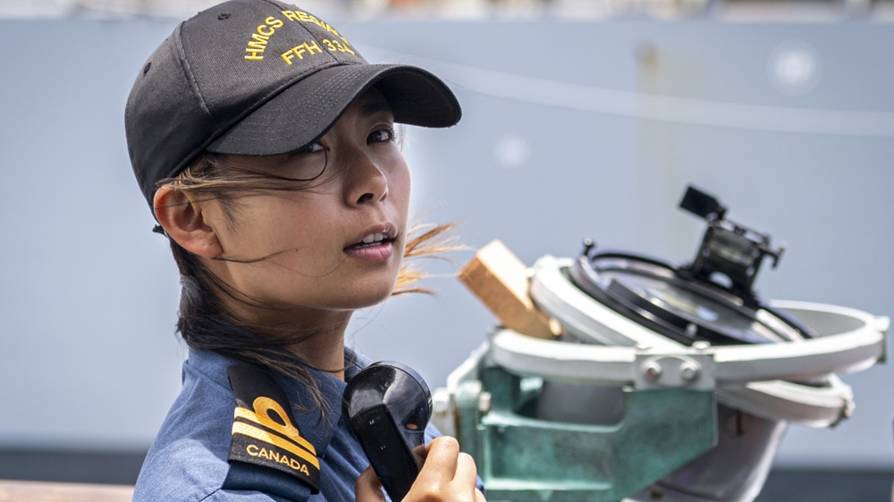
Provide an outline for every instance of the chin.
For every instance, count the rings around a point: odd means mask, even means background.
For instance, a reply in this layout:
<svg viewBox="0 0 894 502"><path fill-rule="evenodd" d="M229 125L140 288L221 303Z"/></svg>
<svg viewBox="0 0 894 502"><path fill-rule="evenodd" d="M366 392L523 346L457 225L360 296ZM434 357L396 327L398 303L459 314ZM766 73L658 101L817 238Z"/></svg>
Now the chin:
<svg viewBox="0 0 894 502"><path fill-rule="evenodd" d="M349 286L336 293L339 297L332 303L338 303L342 309L357 309L369 307L380 303L389 298L394 288L395 280L390 281L376 281L376 283L366 282Z"/></svg>
<svg viewBox="0 0 894 502"><path fill-rule="evenodd" d="M388 299L391 295L393 288L389 287L378 291L374 291L364 292L367 294L358 295L350 300L355 305L351 308L364 308L379 304Z"/></svg>

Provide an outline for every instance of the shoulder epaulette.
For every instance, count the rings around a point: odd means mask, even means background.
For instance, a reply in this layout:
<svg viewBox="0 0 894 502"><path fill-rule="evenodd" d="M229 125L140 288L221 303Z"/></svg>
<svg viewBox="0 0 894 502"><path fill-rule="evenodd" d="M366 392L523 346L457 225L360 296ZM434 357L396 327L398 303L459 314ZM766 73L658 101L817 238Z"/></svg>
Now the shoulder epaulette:
<svg viewBox="0 0 894 502"><path fill-rule="evenodd" d="M296 477L307 483L315 493L319 491L319 474L320 466L315 447L300 434L290 411L289 402L281 388L267 372L259 367L241 363L230 366L228 370L230 384L235 396L235 404L229 460L242 462L279 470Z"/></svg>

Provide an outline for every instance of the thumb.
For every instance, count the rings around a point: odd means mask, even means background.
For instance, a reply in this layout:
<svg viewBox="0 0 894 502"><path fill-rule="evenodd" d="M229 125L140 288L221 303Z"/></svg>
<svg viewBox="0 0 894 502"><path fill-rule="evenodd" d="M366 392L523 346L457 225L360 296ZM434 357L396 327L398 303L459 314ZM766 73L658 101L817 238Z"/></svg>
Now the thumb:
<svg viewBox="0 0 894 502"><path fill-rule="evenodd" d="M382 486L380 481L371 467L368 467L358 478L355 485L355 492L356 502L384 502L384 497L382 491Z"/></svg>

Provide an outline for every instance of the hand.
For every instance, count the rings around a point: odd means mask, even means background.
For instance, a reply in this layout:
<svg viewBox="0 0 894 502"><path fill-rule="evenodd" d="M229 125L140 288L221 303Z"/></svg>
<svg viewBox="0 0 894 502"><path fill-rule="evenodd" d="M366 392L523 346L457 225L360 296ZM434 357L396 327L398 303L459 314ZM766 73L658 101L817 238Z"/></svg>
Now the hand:
<svg viewBox="0 0 894 502"><path fill-rule="evenodd" d="M474 460L470 455L460 452L458 442L451 436L439 436L432 441L426 450L424 463L416 480L402 502L486 502L484 496L476 487L477 471ZM380 482L371 467L361 474L356 483L355 492L357 502L380 502L384 501Z"/></svg>

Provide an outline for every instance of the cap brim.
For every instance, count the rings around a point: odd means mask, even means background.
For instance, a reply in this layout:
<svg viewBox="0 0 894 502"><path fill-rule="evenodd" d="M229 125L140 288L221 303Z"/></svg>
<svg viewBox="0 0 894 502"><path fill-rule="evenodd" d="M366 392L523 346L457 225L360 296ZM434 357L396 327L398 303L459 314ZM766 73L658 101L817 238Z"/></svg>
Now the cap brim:
<svg viewBox="0 0 894 502"><path fill-rule="evenodd" d="M217 153L252 155L272 155L290 152L307 144L323 135L341 115L354 99L373 86L380 90L391 107L395 122L430 127L447 127L456 124L461 116L461 108L454 94L438 77L423 69L411 65L349 64L324 68L296 82L264 103L210 143L206 150Z"/></svg>

